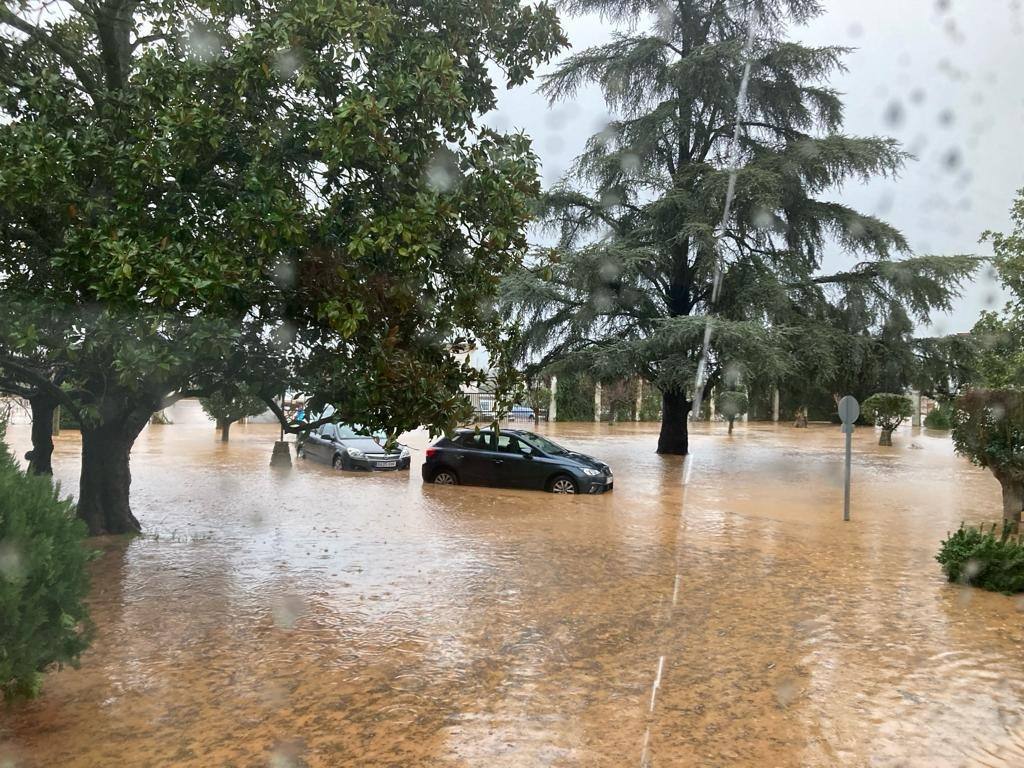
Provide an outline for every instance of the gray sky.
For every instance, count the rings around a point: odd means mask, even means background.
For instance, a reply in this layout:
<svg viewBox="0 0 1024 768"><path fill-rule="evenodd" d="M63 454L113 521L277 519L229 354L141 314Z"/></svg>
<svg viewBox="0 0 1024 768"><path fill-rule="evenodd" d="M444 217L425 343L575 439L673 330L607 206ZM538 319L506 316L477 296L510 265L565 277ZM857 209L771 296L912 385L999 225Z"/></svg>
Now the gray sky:
<svg viewBox="0 0 1024 768"><path fill-rule="evenodd" d="M1024 13L1018 0L825 0L826 13L809 26L791 28L789 37L810 44L838 44L857 48L845 59L848 70L831 83L844 94L847 133L859 135L890 135L918 158L910 162L898 179L849 184L831 196L863 211L881 216L903 231L916 254L987 253L991 250L977 241L984 229L1009 230L1009 208L1016 191L1024 186L1024 154L1021 150L1024 122ZM532 84L501 93L498 110L487 121L501 129L521 129L531 136L543 166L543 181L548 186L560 177L589 136L601 129L608 116L599 92L593 88L580 92L575 100L549 107ZM989 276L980 276L950 316L939 316L925 333L945 333L970 329L982 308L1002 306L1004 296ZM606 40L611 29L596 17L562 18L574 51ZM829 269L847 262L835 254L827 260Z"/></svg>

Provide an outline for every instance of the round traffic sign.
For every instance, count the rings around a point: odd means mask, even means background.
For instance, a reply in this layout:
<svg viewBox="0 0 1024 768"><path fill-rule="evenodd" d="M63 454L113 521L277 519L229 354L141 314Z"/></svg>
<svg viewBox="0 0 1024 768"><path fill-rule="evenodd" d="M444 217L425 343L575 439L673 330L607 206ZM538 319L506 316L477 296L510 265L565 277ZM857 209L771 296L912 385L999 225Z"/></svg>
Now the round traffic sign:
<svg viewBox="0 0 1024 768"><path fill-rule="evenodd" d="M860 414L860 407L858 402L853 396L847 395L842 398L838 405L838 412L841 420L844 425L851 425L855 423Z"/></svg>

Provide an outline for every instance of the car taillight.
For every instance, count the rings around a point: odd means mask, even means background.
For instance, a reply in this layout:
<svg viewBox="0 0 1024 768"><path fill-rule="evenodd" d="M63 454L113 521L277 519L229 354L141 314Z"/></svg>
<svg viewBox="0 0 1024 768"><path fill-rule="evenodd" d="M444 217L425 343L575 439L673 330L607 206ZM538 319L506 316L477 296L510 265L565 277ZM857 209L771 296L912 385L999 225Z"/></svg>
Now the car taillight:
<svg viewBox="0 0 1024 768"><path fill-rule="evenodd" d="M437 453L437 449L433 447L430 447L426 449L425 455L427 459L433 458Z"/></svg>

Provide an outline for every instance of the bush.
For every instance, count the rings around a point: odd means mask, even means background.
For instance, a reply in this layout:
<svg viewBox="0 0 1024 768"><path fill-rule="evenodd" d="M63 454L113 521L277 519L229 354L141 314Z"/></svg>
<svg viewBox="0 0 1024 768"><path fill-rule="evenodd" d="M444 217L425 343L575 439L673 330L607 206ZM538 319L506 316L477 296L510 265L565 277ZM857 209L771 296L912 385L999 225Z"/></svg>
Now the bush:
<svg viewBox="0 0 1024 768"><path fill-rule="evenodd" d="M949 580L1007 594L1024 592L1024 545L1020 538L1012 535L1012 525L1004 521L1002 534L997 537L995 523L988 532L963 526L944 541L936 558Z"/></svg>
<svg viewBox="0 0 1024 768"><path fill-rule="evenodd" d="M85 526L76 516L71 500L61 500L49 478L24 475L14 462L5 444L0 442L0 694L5 699L34 696L38 692L43 672L52 665L75 664L90 640L91 628L84 601L88 588L86 564L91 556L84 546ZM3 427L0 423L0 441L3 436Z"/></svg>
<svg viewBox="0 0 1024 768"><path fill-rule="evenodd" d="M952 409L945 406L940 406L931 410L926 416L924 420L924 426L929 429L936 430L950 430L952 427Z"/></svg>

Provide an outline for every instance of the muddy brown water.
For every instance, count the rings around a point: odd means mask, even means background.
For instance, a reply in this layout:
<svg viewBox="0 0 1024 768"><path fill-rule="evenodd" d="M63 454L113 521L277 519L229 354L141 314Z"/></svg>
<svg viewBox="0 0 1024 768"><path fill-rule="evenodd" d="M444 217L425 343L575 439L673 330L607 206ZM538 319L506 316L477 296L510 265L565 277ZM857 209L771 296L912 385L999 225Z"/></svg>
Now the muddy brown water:
<svg viewBox="0 0 1024 768"><path fill-rule="evenodd" d="M603 497L557 497L537 492L423 486L417 469L427 435L411 435L415 467L410 473L348 474L306 461L283 473L267 467L275 429L264 425L236 426L226 447L206 425L148 427L133 451L133 507L148 533L129 542L106 542L95 566L91 606L99 634L79 668L48 674L41 699L0 711L0 766L1024 766L1024 601L946 584L933 557L947 529L1000 515L998 486L990 476L954 456L947 436L903 429L891 449L879 449L868 429L856 434L853 521L841 522L841 435L835 427L740 426L730 439L722 425L696 428L691 462L655 455L656 425L565 425L547 429L557 440L610 461L616 473L616 491ZM72 490L77 469L77 435L65 432L57 441L58 477ZM12 426L10 440L24 452L28 428Z"/></svg>

